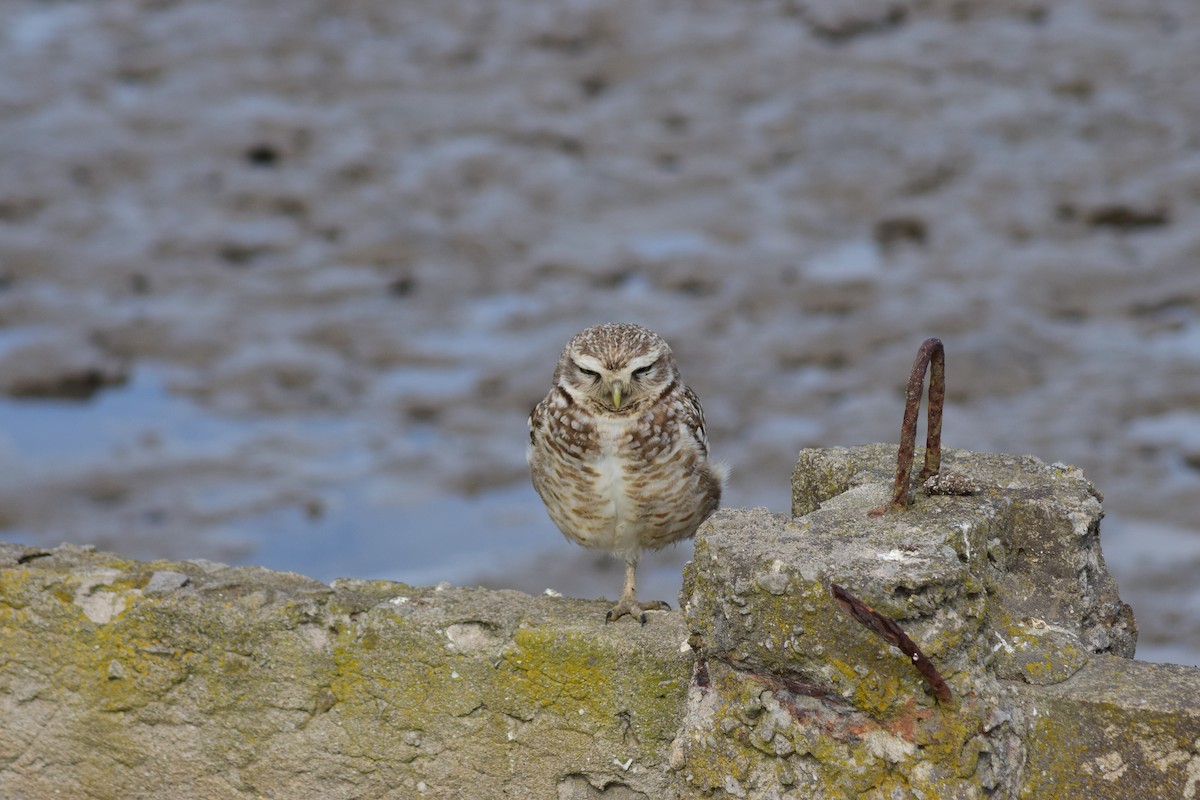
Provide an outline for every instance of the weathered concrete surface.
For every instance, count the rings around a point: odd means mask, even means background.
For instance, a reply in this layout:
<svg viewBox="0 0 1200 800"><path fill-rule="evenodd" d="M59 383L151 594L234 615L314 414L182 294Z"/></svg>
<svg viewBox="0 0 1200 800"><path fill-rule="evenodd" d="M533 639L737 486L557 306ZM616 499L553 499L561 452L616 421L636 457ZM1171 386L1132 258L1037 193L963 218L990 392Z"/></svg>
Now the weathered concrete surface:
<svg viewBox="0 0 1200 800"><path fill-rule="evenodd" d="M1153 664L1110 657L1096 657L1068 682L1044 687L1025 686L1019 689L1029 755L1020 797L1032 800L1047 798L1103 798L1107 800L1146 800L1150 798L1197 798L1200 794L1200 670L1181 666Z"/></svg>
<svg viewBox="0 0 1200 800"><path fill-rule="evenodd" d="M968 475L981 490L970 497L918 497L908 510L873 519L866 513L887 496L894 446L803 452L797 477L797 518L755 510L724 510L702 527L684 582L685 610L653 615L648 625L602 623L604 603L458 588L418 588L387 582L340 581L328 586L301 576L201 562L140 563L68 545L52 551L0 544L0 798L274 797L373 798L791 798L1194 798L1200 790L1200 670L1135 662L1133 616L1116 594L1099 549L1100 497L1077 469L1027 458L949 452L943 469ZM846 616L828 595L833 580L900 623L938 667L954 694L940 704L905 656Z"/></svg>
<svg viewBox="0 0 1200 800"><path fill-rule="evenodd" d="M602 625L605 604L471 589L419 589L389 582L339 582L331 587L300 576L204 563L139 563L68 546L46 553L8 544L0 547L0 798L301 798L591 797L595 787L628 787L633 796L669 797L666 752L678 727L692 664L679 614L655 615L652 626Z"/></svg>
<svg viewBox="0 0 1200 800"><path fill-rule="evenodd" d="M1137 630L1129 607L1121 601L1100 546L1101 495L1079 469L1065 464L1046 464L1033 457L950 451L943 454L942 474L963 474L978 486L979 492L966 497L919 497L920 507L865 524L861 513L864 494L874 492L881 506L895 471L895 445L870 445L860 447L802 451L793 474L793 512L809 543L817 530L828 531L832 545L844 543L847 536L868 535L863 541L885 549L875 554L885 566L872 571L878 592L890 585L903 603L893 610L903 618L930 612L930 603L917 596L946 581L941 576L924 577L923 570L955 571L985 585L992 647L1006 636L1040 642L1043 649L1058 651L1070 646L1061 633L1085 650L1133 656ZM1001 675L1037 682L1036 667L1016 676L1011 665L1002 662ZM963 590L971 594L979 590L969 580Z"/></svg>
<svg viewBox="0 0 1200 800"><path fill-rule="evenodd" d="M795 518L759 510L720 512L697 535L695 559L685 574L685 611L708 681L692 691L686 724L672 752L672 763L692 790L722 797L917 797L962 798L1039 796L1031 774L1044 763L1043 733L1095 717L1088 683L1066 683L1055 704L1026 687L1062 684L1100 654L1133 655L1135 639L1132 613L1120 600L1099 548L1099 494L1077 469L1030 458L948 451L942 470L967 475L980 489L973 496L918 496L911 508L875 519L867 513L888 498L896 447L875 446L802 452L794 477ZM829 595L829 583L840 583L879 611L898 621L938 667L955 694L952 703L940 706L906 656L844 615ZM1139 691L1111 668L1119 714L1144 721L1149 736L1157 724L1136 706ZM1055 768L1042 784L1066 777L1079 766L1059 743ZM1129 763L1147 746L1145 736L1134 734L1112 747ZM1153 790L1166 775L1128 772L1129 792ZM1185 670L1175 690L1200 688L1198 673ZM1140 680L1168 673L1143 665ZM1167 753L1188 746L1176 737ZM1178 776L1186 764L1164 766Z"/></svg>

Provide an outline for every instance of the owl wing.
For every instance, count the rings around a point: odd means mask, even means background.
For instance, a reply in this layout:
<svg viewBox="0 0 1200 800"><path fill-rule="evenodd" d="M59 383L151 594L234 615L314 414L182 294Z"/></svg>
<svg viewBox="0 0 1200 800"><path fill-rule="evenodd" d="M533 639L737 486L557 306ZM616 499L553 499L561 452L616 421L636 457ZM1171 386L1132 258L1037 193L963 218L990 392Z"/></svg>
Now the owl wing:
<svg viewBox="0 0 1200 800"><path fill-rule="evenodd" d="M543 402L538 403L531 411L527 420L529 435L529 445L533 446L539 433L543 426Z"/></svg>
<svg viewBox="0 0 1200 800"><path fill-rule="evenodd" d="M680 394L680 410L679 419L684 431L694 439L701 454L707 458L708 454L708 442L704 419L703 410L698 397L690 387L684 385Z"/></svg>
<svg viewBox="0 0 1200 800"><path fill-rule="evenodd" d="M537 404L530 413L528 420L530 446L535 445L538 437L545 433L551 424L550 417L553 409L559 413L574 404L570 397L561 387L555 386L548 395Z"/></svg>

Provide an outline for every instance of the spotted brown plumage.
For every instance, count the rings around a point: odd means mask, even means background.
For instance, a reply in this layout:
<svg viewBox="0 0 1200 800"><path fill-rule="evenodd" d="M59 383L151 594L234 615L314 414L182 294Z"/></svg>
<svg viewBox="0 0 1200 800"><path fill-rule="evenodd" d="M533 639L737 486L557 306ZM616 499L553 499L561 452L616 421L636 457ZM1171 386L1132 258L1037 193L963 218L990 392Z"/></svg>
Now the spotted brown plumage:
<svg viewBox="0 0 1200 800"><path fill-rule="evenodd" d="M612 322L587 329L573 337L562 352L553 376L553 388L530 414L528 458L533 484L553 521L568 539L583 546L607 551L626 561L626 576L621 598L606 619L632 614L645 621L644 609L663 607L661 603L640 604L636 599L636 563L642 550L655 550L694 535L699 525L717 509L727 472L723 464L710 462L702 409L694 392L683 383L672 352L666 342L644 326Z"/></svg>

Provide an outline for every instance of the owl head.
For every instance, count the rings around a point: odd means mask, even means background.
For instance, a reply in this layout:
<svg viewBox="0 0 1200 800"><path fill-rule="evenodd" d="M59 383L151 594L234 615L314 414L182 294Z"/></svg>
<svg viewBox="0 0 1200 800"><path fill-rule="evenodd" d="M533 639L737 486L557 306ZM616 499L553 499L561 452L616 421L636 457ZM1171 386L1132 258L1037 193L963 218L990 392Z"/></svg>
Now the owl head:
<svg viewBox="0 0 1200 800"><path fill-rule="evenodd" d="M555 384L560 387L577 403L586 404L608 413L631 414L653 401L679 379L679 372L670 348L661 337L644 327L626 323L606 323L583 330L569 341L562 353L554 375Z"/></svg>

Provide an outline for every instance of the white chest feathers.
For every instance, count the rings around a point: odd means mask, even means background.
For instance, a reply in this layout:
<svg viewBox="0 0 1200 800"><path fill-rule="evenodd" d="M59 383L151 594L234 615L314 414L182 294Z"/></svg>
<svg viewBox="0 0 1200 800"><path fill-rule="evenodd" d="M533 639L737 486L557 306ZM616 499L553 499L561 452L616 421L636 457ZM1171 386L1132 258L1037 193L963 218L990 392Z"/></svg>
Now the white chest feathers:
<svg viewBox="0 0 1200 800"><path fill-rule="evenodd" d="M598 446L594 461L590 466L596 471L595 489L603 510L599 516L606 524L596 532L602 540L598 546L618 552L638 550L638 538L641 521L637 517L637 509L629 491L631 447L631 421L627 418L597 419Z"/></svg>

